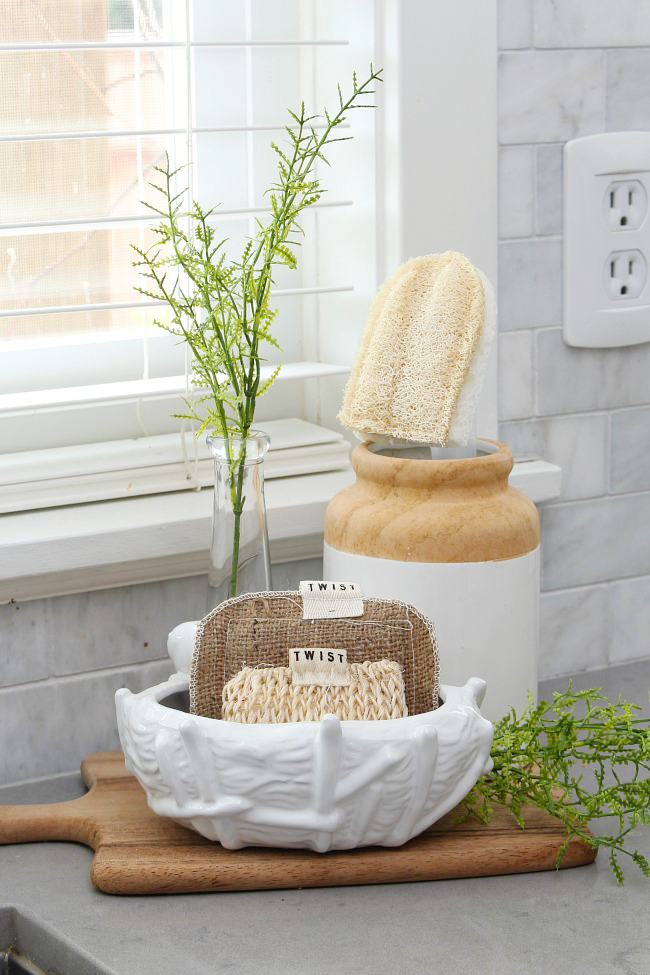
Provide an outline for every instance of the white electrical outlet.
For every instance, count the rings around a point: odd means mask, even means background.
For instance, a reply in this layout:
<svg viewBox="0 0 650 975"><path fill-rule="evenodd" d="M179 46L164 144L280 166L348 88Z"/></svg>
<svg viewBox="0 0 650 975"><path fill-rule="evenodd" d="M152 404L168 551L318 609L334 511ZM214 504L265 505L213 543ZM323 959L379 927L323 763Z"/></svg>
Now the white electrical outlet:
<svg viewBox="0 0 650 975"><path fill-rule="evenodd" d="M622 300L639 297L647 284L648 272L646 261L641 251L635 250L612 252L608 257L604 271L604 282L605 292L612 301Z"/></svg>
<svg viewBox="0 0 650 975"><path fill-rule="evenodd" d="M564 338L569 345L581 347L615 347L650 341L650 284L648 270L650 259L650 132L622 132L596 135L566 142L564 151Z"/></svg>
<svg viewBox="0 0 650 975"><path fill-rule="evenodd" d="M631 180L616 180L609 184L603 198L605 217L608 226L612 231L626 230L633 230L639 228L647 215L648 199L643 183L637 179Z"/></svg>

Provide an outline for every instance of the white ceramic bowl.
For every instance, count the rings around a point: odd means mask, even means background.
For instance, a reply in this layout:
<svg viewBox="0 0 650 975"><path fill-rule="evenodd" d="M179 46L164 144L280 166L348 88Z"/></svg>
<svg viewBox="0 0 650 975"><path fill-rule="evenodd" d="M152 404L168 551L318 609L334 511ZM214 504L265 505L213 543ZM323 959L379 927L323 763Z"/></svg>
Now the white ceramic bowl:
<svg viewBox="0 0 650 975"><path fill-rule="evenodd" d="M399 846L423 831L461 801L480 776L491 770L492 724L480 715L479 706L485 692L485 682L473 677L463 687L441 686L442 704L437 710L404 718L381 721L341 721L332 714L317 722L248 725L188 715L190 644L193 624L184 624L170 635L170 651L179 670L167 681L137 694L121 688L116 695L119 734L127 766L145 789L151 809L233 850L249 845L309 849L320 852L371 845Z"/></svg>

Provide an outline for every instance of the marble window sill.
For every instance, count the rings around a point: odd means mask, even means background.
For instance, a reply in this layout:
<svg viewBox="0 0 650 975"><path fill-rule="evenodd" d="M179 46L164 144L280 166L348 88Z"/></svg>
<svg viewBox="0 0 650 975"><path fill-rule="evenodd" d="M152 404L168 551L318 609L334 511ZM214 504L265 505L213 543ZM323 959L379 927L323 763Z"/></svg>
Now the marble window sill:
<svg viewBox="0 0 650 975"><path fill-rule="evenodd" d="M206 572L212 513L212 490L204 489L25 512L3 516L0 538L0 603L24 600L202 574ZM322 529L325 510L332 496L353 482L353 472L348 470L281 478L267 482L266 495L272 562L280 562L317 557L322 552ZM560 468L542 461L516 463L510 483L528 495L536 504L559 496Z"/></svg>

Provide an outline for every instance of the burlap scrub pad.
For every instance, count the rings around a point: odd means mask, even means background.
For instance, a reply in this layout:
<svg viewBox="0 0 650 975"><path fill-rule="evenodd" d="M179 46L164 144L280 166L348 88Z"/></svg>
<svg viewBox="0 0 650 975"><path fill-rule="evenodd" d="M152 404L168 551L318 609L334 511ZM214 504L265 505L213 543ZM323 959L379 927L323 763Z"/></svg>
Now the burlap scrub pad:
<svg viewBox="0 0 650 975"><path fill-rule="evenodd" d="M379 440L386 439L439 446L467 443L487 362L496 316L494 293L489 281L462 254L450 251L409 260L381 287L373 302L346 390L339 421L363 439Z"/></svg>
<svg viewBox="0 0 650 975"><path fill-rule="evenodd" d="M190 713L212 718L222 718L223 687L245 668L286 668L291 648L345 647L348 665L390 661L398 665L403 681L406 706L410 715L426 712L438 707L439 677L439 657L432 623L411 606L400 601L363 598L363 615L355 618L321 619L303 619L303 599L298 591L247 594L224 602L200 622L197 633L190 679Z"/></svg>

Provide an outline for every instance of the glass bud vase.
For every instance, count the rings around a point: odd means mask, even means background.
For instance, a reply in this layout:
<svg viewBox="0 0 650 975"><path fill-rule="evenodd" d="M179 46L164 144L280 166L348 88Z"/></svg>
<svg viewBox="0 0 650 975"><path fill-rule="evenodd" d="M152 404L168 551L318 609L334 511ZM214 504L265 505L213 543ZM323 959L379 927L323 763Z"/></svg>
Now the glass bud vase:
<svg viewBox="0 0 650 975"><path fill-rule="evenodd" d="M215 483L213 521L210 554L207 606L208 612L226 599L243 593L270 590L272 585L264 492L264 458L269 446L269 436L263 432L251 430L247 438L208 436L207 443L215 459Z"/></svg>

